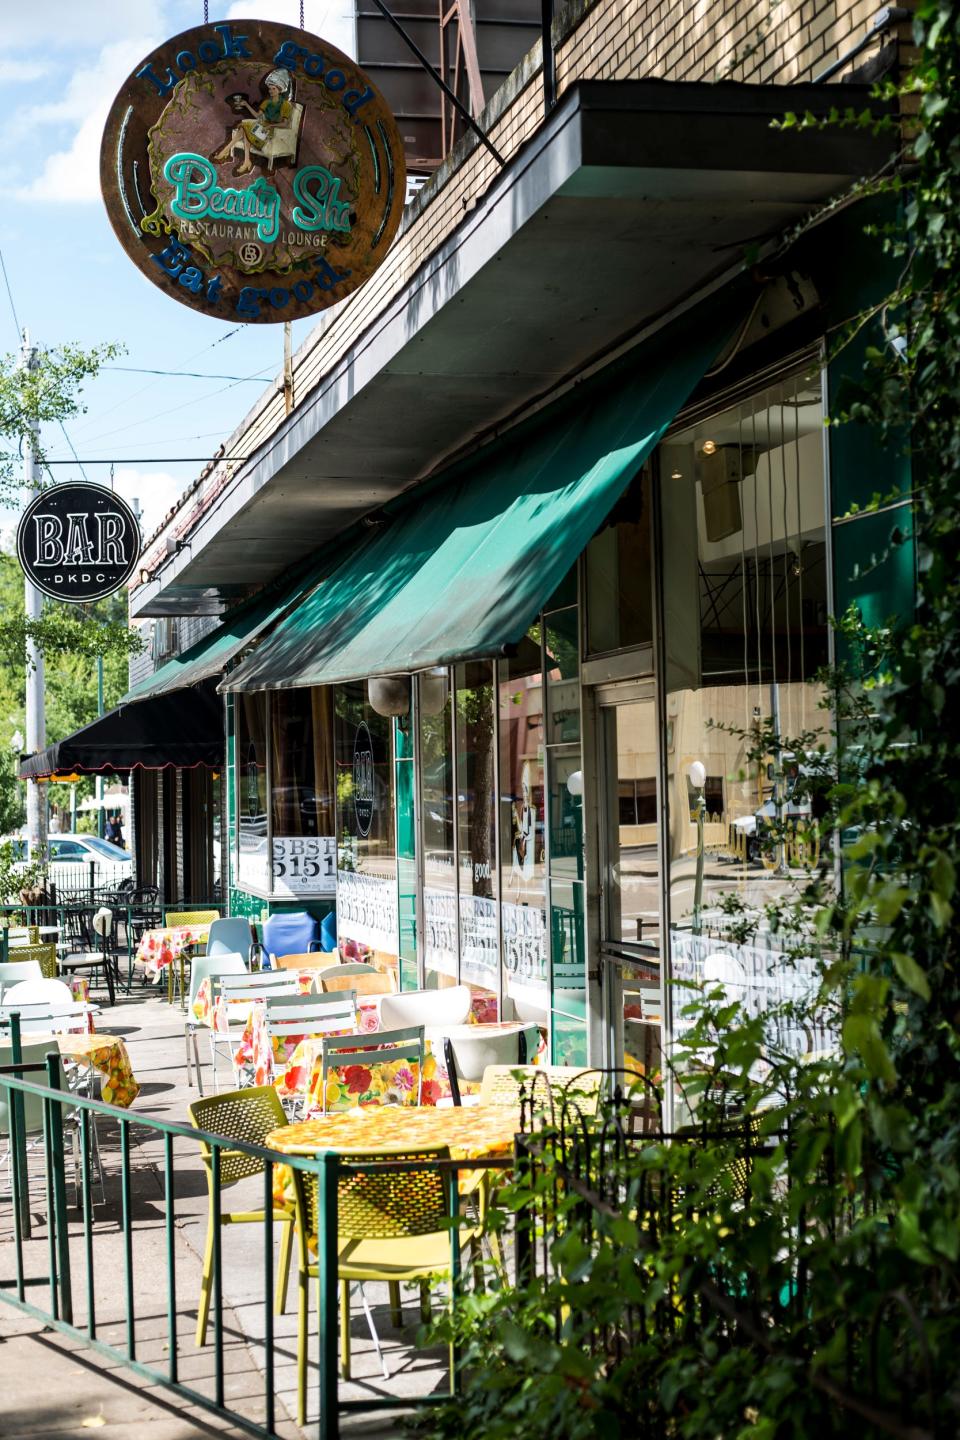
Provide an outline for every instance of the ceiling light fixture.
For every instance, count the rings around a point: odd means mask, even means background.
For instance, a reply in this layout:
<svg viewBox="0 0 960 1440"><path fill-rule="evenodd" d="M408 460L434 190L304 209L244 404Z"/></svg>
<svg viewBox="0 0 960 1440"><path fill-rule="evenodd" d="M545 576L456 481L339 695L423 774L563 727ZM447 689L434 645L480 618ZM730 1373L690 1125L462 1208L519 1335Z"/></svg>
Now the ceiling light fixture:
<svg viewBox="0 0 960 1440"><path fill-rule="evenodd" d="M681 470L675 466L671 473L671 479L675 481L681 480L683 477Z"/></svg>
<svg viewBox="0 0 960 1440"><path fill-rule="evenodd" d="M701 453L707 456L711 456L716 453L717 447L716 442L711 439L708 439L703 442L701 449Z"/></svg>

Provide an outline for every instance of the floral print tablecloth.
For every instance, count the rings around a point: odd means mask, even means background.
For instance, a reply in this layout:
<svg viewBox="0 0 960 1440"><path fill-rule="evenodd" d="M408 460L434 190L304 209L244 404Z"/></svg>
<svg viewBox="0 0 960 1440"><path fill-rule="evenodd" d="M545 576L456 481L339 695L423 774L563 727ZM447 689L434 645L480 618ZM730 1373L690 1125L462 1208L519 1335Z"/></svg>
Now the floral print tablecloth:
<svg viewBox="0 0 960 1440"><path fill-rule="evenodd" d="M140 938L136 954L137 961L143 964L145 975L154 981L158 981L163 968L179 958L186 950L199 943L206 943L210 927L209 923L145 930Z"/></svg>

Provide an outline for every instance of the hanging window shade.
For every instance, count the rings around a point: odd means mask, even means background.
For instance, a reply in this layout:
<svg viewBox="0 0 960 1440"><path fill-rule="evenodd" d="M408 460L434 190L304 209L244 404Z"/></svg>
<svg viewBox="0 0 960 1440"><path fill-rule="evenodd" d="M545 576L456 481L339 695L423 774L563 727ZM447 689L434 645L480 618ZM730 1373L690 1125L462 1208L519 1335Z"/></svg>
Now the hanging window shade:
<svg viewBox="0 0 960 1440"><path fill-rule="evenodd" d="M386 508L381 526L359 534L341 562L224 683L224 690L247 690L311 685L406 671L497 654L518 643L723 346L748 302L735 286L653 336L648 343L505 436Z"/></svg>

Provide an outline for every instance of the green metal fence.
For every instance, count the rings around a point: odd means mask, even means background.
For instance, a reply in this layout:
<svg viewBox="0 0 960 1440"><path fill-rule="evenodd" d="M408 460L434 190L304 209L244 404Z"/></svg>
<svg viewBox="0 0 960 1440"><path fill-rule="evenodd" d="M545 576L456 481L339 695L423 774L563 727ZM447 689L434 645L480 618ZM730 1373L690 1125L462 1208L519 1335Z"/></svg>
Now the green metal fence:
<svg viewBox="0 0 960 1440"><path fill-rule="evenodd" d="M319 1440L338 1440L341 1414L403 1410L449 1398L442 1394L341 1400L339 1393L338 1350L338 1196L341 1177L350 1173L436 1169L445 1176L451 1217L451 1284L455 1292L462 1284L458 1171L503 1170L512 1160L344 1162L332 1151L307 1159L111 1106L61 1088L59 1054L51 1051L43 1065L23 1063L17 1016L11 1024L12 1064L0 1068L0 1109L5 1100L9 1123L14 1275L0 1274L0 1300L158 1386L264 1440L277 1437L276 1347L274 1329L274 1166L281 1165L316 1177L318 1290L317 1389ZM195 1157L201 1140L210 1146L214 1214L221 1211L221 1151L228 1150L254 1157L263 1165L262 1303L263 1307L263 1420L256 1420L228 1403L225 1393L223 1263L220 1225L214 1225L211 1306L213 1330L213 1376L210 1394L183 1379L184 1342L177 1330L179 1297L175 1253L177 1181L174 1141L189 1141ZM165 1313L167 1360L163 1368L141 1357L134 1245L131 1132L138 1128L162 1138L164 1163ZM96 1296L98 1254L94 1228L92 1127L99 1116L119 1125L122 1252L122 1314L102 1326ZM45 1193L44 1237L32 1237L24 1102L29 1096L42 1101L42 1147ZM64 1128L68 1112L78 1133L80 1236L70 1234ZM25 1260L31 1243L40 1246L46 1240L46 1276L28 1275ZM122 1344L105 1339L101 1330L116 1327L123 1329ZM459 1384L456 1356L451 1354L450 1389ZM80 1260L70 1251L79 1239ZM6 1207L0 1199L0 1220Z"/></svg>

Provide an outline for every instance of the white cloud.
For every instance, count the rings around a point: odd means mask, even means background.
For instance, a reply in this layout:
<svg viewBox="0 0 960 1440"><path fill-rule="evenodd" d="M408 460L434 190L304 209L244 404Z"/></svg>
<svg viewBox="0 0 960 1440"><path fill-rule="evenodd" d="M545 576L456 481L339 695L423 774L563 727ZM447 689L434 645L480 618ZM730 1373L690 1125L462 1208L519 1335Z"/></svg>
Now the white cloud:
<svg viewBox="0 0 960 1440"><path fill-rule="evenodd" d="M40 50L91 49L108 36L122 36L135 26L138 31L162 32L165 27L162 0L96 0L95 8L73 0L41 0L37 3L25 4L12 0L5 0L3 7L3 35L5 52L9 55L20 50L31 52Z"/></svg>
<svg viewBox="0 0 960 1440"><path fill-rule="evenodd" d="M352 57L356 57L356 37L353 7L345 0L304 0L304 21L306 31L327 40L330 44ZM265 19L263 0L233 0L226 13L226 19ZM284 0L271 8L271 19L299 28L299 0Z"/></svg>
<svg viewBox="0 0 960 1440"><path fill-rule="evenodd" d="M122 466L115 469L114 488L129 503L136 499L139 503L141 515L141 530L145 539L154 531L177 500L188 487L190 480L164 471L144 470Z"/></svg>
<svg viewBox="0 0 960 1440"><path fill-rule="evenodd" d="M0 83L16 83L25 84L33 81L49 73L50 67L48 63L33 59L0 59Z"/></svg>
<svg viewBox="0 0 960 1440"><path fill-rule="evenodd" d="M94 63L75 72L61 98L51 105L39 107L31 122L65 123L76 122L78 126L69 145L48 155L39 175L16 192L19 200L56 203L97 201L100 197L99 172L100 145L106 117L115 94L132 69L159 42L153 37L140 35L105 46Z"/></svg>

